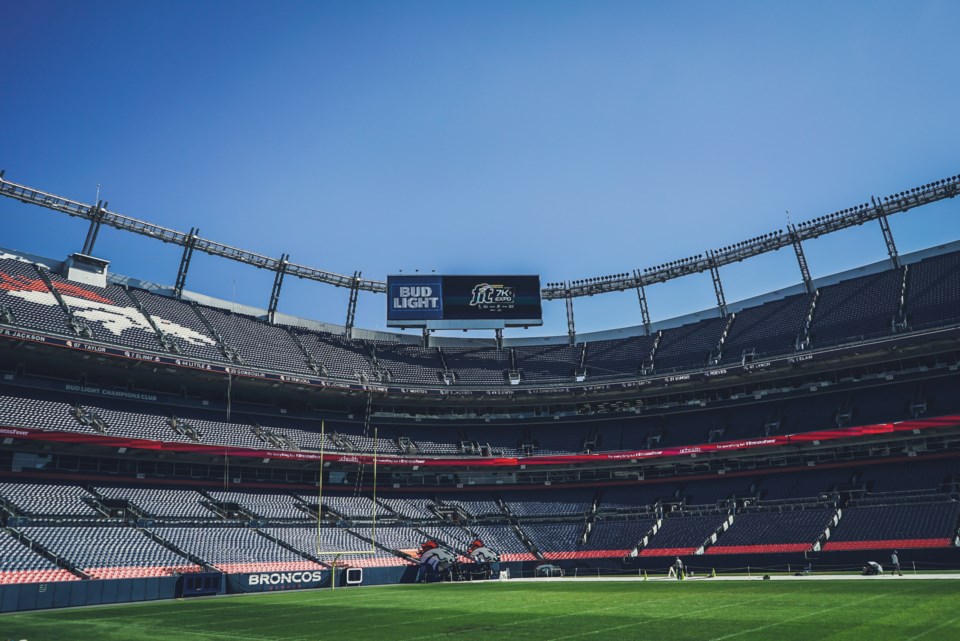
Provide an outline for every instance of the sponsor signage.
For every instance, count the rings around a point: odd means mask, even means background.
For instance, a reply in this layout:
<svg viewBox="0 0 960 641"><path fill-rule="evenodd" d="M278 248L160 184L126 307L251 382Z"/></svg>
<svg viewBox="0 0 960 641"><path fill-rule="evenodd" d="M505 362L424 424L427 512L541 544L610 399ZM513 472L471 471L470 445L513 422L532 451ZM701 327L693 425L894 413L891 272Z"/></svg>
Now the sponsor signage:
<svg viewBox="0 0 960 641"><path fill-rule="evenodd" d="M387 278L387 325L391 327L418 327L432 329L491 329L537 325L542 325L542 314L539 277L510 275L481 276L394 275Z"/></svg>
<svg viewBox="0 0 960 641"><path fill-rule="evenodd" d="M269 585L273 586L306 583L318 583L322 581L323 577L321 571L297 571L293 572L280 572L253 574L247 575L247 581L249 586L265 585Z"/></svg>
<svg viewBox="0 0 960 641"><path fill-rule="evenodd" d="M399 276L388 278L387 290L388 294L388 321L416 321L439 320L443 318L443 289L441 277L437 276L412 276L408 277Z"/></svg>
<svg viewBox="0 0 960 641"><path fill-rule="evenodd" d="M297 571L271 572L248 574L227 574L227 582L228 592L233 593L274 591L324 587L329 587L330 571L311 570Z"/></svg>

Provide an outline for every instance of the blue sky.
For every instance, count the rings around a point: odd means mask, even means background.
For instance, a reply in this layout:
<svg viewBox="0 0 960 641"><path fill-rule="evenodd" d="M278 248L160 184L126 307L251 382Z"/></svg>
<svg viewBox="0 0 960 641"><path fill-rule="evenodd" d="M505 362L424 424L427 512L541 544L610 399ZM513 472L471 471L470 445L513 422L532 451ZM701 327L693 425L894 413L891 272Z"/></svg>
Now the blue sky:
<svg viewBox="0 0 960 641"><path fill-rule="evenodd" d="M957 82L959 3L953 2L520 2L31 2L5 5L0 30L4 80L0 85L0 163L8 179L92 203L98 182L111 209L178 229L200 228L205 237L316 267L380 279L401 269L455 273L538 273L544 282L624 272L695 254L783 227L787 209L795 222L960 172ZM3 199L0 245L56 258L81 249L86 223ZM175 279L180 249L105 228L95 251L119 272L170 285ZM243 303L266 306L273 275L199 254L187 288ZM880 228L871 224L805 247L815 277L884 258ZM960 203L949 201L890 219L903 253L960 238ZM799 281L794 255L782 251L720 272L731 302ZM348 292L288 278L279 307L289 313L342 324ZM653 286L647 292L655 321L712 306L709 275ZM576 301L578 330L589 331L637 324L640 314L631 292ZM383 328L385 298L367 293L360 298L357 326ZM547 302L544 329L514 335L565 333L564 304Z"/></svg>

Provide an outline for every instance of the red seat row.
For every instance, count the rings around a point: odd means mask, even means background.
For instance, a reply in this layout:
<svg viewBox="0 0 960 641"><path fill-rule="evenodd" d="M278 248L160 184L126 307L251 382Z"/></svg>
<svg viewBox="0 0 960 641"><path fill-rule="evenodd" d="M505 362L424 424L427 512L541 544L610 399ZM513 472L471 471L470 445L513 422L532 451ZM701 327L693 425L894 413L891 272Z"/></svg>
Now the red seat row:
<svg viewBox="0 0 960 641"><path fill-rule="evenodd" d="M718 545L711 547L706 550L705 554L709 555L732 554L750 554L804 552L810 550L812 546L810 543L791 543L787 544L766 544L744 545L732 545L728 546Z"/></svg>
<svg viewBox="0 0 960 641"><path fill-rule="evenodd" d="M681 556L693 554L698 549L691 547L689 548L649 548L641 550L639 556L645 557L660 556Z"/></svg>
<svg viewBox="0 0 960 641"><path fill-rule="evenodd" d="M951 547L952 541L948 538L936 538L932 539L907 539L852 541L842 541L828 542L823 546L824 551L871 550L885 550L903 548L934 548Z"/></svg>
<svg viewBox="0 0 960 641"><path fill-rule="evenodd" d="M91 568L83 568L85 572L94 578L101 579L140 578L146 577L169 576L176 574L192 573L201 571L201 567L194 565L186 565L184 566L122 566Z"/></svg>
<svg viewBox="0 0 960 641"><path fill-rule="evenodd" d="M66 570L57 568L58 569L28 570L13 572L0 572L0 585L11 584L39 583L80 580L81 579Z"/></svg>
<svg viewBox="0 0 960 641"><path fill-rule="evenodd" d="M554 552L544 553L544 557L549 560L591 559L594 558L622 558L628 554L631 550L595 550L593 551L584 551Z"/></svg>

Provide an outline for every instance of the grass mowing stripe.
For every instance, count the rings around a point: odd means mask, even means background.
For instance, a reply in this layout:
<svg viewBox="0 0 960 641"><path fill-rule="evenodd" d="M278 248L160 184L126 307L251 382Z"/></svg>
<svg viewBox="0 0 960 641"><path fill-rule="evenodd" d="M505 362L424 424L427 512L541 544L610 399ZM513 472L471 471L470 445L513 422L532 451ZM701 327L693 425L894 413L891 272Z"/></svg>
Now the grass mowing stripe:
<svg viewBox="0 0 960 641"><path fill-rule="evenodd" d="M588 631L572 635L568 635L544 640L545 641L560 641L595 634L608 633L613 631L653 622L658 622L680 618L691 615L723 609L731 607L747 605L767 600L764 598L741 602L728 604L691 611L685 611L679 614L661 617L651 617L627 624Z"/></svg>
<svg viewBox="0 0 960 641"><path fill-rule="evenodd" d="M581 616L585 613L590 612L599 612L622 608L621 604L616 605L586 610L581 609L575 612L557 615L547 615L530 619L526 619L522 621L502 624L500 627L507 627L516 625L533 623L541 621L552 620L573 616ZM435 638L452 634L458 634L458 632L443 632L426 636L414 637L404 637L397 639L393 641L419 641L423 639ZM542 607L542 603L536 603L523 610L537 607ZM609 601L608 597L602 600ZM516 609L510 611L516 613ZM457 616L462 618L462 615ZM590 602L596 602L595 600Z"/></svg>
<svg viewBox="0 0 960 641"><path fill-rule="evenodd" d="M934 627L924 631L905 640L906 641L915 641L927 635L928 634L947 626L960 620L960 616L958 616L953 618Z"/></svg>
<svg viewBox="0 0 960 641"><path fill-rule="evenodd" d="M246 636L235 633L220 633L207 630L193 630L182 628L176 628L176 634L198 636L207 638L212 637L230 639L241 639L249 641L285 641L283 637L265 637L261 635L255 636ZM156 627L134 624L125 624L123 629L132 628L152 631L156 631ZM96 626L98 622L89 622Z"/></svg>
<svg viewBox="0 0 960 641"><path fill-rule="evenodd" d="M463 612L447 617L436 617L432 619L423 619L420 615L425 612L438 610L449 609L449 604L444 604L439 606L419 609L411 612L416 616L409 623L417 623L430 620L437 621L452 618L463 618ZM424 594L418 587L412 586L409 591L404 591L401 596L415 604L419 606ZM345 611L339 616L327 616L322 620L325 625L355 618L357 613L350 611ZM406 620L398 622L394 619L391 623L360 628L352 627L351 631L360 631L385 627L396 627L408 624ZM334 600L314 593L312 599L303 599L296 602L317 600L316 607L323 609ZM450 584L440 584L433 588L448 591L454 590L455 586ZM256 615L251 618L232 618L231 622L257 619L261 615ZM365 610L372 599L366 597L359 607ZM357 604L358 595L354 594L349 598L343 599ZM298 621L293 621L288 624L277 626L283 628L292 625L300 625ZM309 637L299 636L295 637L284 637L290 641ZM397 593L386 595L392 597L396 601ZM466 584L457 587L469 589ZM529 607L537 607L537 603Z"/></svg>
<svg viewBox="0 0 960 641"><path fill-rule="evenodd" d="M410 624L416 624L428 621L436 621L460 618L464 616L462 612L457 613L457 614L445 617L435 617L431 619L427 619L417 616L413 619L372 626L350 628L351 632L355 632L364 631L386 627L401 627ZM521 608L515 608L510 612L522 611L542 607L542 603L538 602ZM422 609L413 614L418 615L426 611L442 609L449 609L449 605L446 604L433 608ZM285 641L295 641L310 638L309 636L300 636L296 637L287 637ZM528 623L552 617L538 617L540 618L526 619L522 623ZM422 637L411 637L409 638L395 639L395 641L411 641ZM590 601L592 603L602 600L607 601L608 597L601 597ZM611 606L601 609L606 610L622 607L618 605L616 606ZM580 613L573 613L569 615L557 615L560 616L572 616ZM348 618L354 615L348 614Z"/></svg>
<svg viewBox="0 0 960 641"><path fill-rule="evenodd" d="M131 621L138 620L144 621L157 620L156 626L138 625L140 629L157 631L162 626L168 626L172 608L178 610L172 614L180 620L187 618L194 624L180 625L175 628L194 635L200 632L200 628L226 616L231 624L241 620L257 621L263 618L263 612L255 612L252 617L241 617L231 616L224 611L240 608L251 608L254 602L262 606L264 601L283 601L285 607L296 604L308 607L320 597L324 605L332 605L344 602L356 602L359 595L352 591L343 596L328 591L284 591L250 594L225 595L211 599L178 599L163 603L114 604L43 612L43 616L59 619L66 625L97 611L97 622L117 621L112 627L115 631L134 626ZM414 599L420 596L403 594L402 590L376 589L374 594L369 593L370 588L365 588L363 593L364 601L398 601L397 597ZM119 610L119 614L103 616L99 613ZM130 612L135 608L139 610L156 610L152 612ZM328 617L323 623L327 623L338 617ZM231 636L227 635L216 635L211 632L210 636ZM14 613L6 616L24 616ZM79 620L83 624L89 621ZM303 622L294 622L296 626ZM395 586L382 586L388 588Z"/></svg>
<svg viewBox="0 0 960 641"><path fill-rule="evenodd" d="M287 591L227 594L213 597L199 597L179 598L169 601L183 606L191 616L217 618L226 610L237 608L249 608L250 604L243 600L267 600L271 597L284 598L291 603L303 602L305 604L317 599L317 591ZM93 606L81 606L51 610L50 615L54 617L61 616L70 618L76 610L119 610L120 614L109 616L99 616L101 620L114 619L168 617L169 613L165 611L147 612L140 614L130 614L127 609L155 609L155 601L118 604L105 604ZM355 601L355 595L326 598L325 603ZM366 596L365 600L394 597L392 594L378 594L374 596ZM387 588L395 586L372 586L363 589L380 588ZM324 589L321 594L332 593L328 589ZM383 589L383 593L400 592ZM204 610L191 614L190 610ZM14 616L18 613L10 613L5 616ZM297 594L301 598L293 598Z"/></svg>
<svg viewBox="0 0 960 641"><path fill-rule="evenodd" d="M728 640L774 636L780 641L806 641L811 638L882 641L924 641L951 637L957 630L960 581L914 582L910 585L874 582L819 582L667 583L620 582L585 584L570 581L553 584L493 583L362 589L334 593L318 590L259 594L226 600L219 598L55 611L41 611L0 616L0 639L14 638L35 641L164 641L182 636L187 641L281 641L348 639L355 641L486 641L499 638L515 641L626 641L641 638L670 638L680 641ZM133 615L126 622L116 615ZM810 618L823 613L821 621Z"/></svg>
<svg viewBox="0 0 960 641"><path fill-rule="evenodd" d="M258 636L254 637L234 634L225 634L206 631L198 631L196 632L179 629L175 630L179 634L185 634L207 638L214 637L218 638L241 639L249 641L287 641L282 638L278 638ZM79 624L94 628L99 628L104 627L99 620L77 620L69 622L72 624ZM135 624L125 624L122 629L131 628L137 628L150 631L155 632L156 628L149 626L142 626ZM38 625L54 628L60 630L62 629L52 622L42 622L37 622ZM109 627L115 624L108 624Z"/></svg>
<svg viewBox="0 0 960 641"><path fill-rule="evenodd" d="M850 607L850 603L842 603L835 606L800 615L786 619L775 621L769 624L710 639L709 641L723 641L750 633L757 632L788 623L810 617L820 615L825 612ZM855 602L851 605L856 605L890 596L888 593L865 598ZM908 590L908 592L921 589L916 587L914 590Z"/></svg>
<svg viewBox="0 0 960 641"><path fill-rule="evenodd" d="M764 600L763 598L719 606L716 606L697 611L689 611L676 615L665 617L651 617L640 621L595 631L590 631L582 633L549 639L544 641L554 641L625 628L650 622L652 620L667 620L687 615L730 607L746 605ZM622 604L612 605L600 608L586 609L579 609L575 612L556 615L547 615L522 621L503 624L500 628L545 621L549 621L571 617L581 616L587 613L603 612L622 609ZM459 633L459 631L450 631L419 637L404 637L393 641L420 641ZM645 606L661 603L673 603L673 599L661 601L644 601ZM609 597L605 596L604 600L609 602Z"/></svg>

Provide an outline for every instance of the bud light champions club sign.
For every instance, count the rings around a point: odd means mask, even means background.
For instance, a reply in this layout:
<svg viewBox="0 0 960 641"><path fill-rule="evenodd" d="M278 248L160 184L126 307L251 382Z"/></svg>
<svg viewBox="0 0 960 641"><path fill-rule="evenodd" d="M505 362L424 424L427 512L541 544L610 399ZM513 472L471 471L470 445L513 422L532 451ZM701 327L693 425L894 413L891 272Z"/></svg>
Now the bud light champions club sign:
<svg viewBox="0 0 960 641"><path fill-rule="evenodd" d="M542 315L539 276L475 276L395 275L387 278L387 325L391 327L415 327L433 329L491 329L542 325Z"/></svg>

